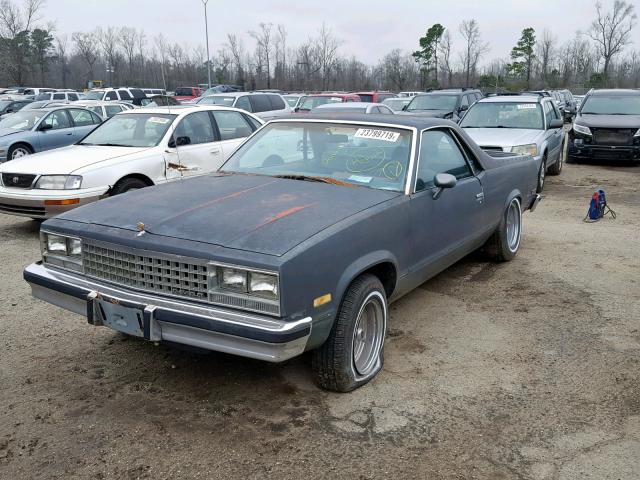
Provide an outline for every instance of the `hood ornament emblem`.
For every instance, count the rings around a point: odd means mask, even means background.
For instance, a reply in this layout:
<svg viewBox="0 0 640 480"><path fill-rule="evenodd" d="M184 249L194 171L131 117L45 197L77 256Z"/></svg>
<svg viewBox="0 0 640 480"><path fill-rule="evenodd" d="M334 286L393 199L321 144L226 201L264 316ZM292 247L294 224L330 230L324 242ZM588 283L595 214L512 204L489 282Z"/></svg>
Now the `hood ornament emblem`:
<svg viewBox="0 0 640 480"><path fill-rule="evenodd" d="M18 179L20 178L16 176L12 178L12 182L15 184L18 184L20 179Z"/></svg>
<svg viewBox="0 0 640 480"><path fill-rule="evenodd" d="M145 224L141 222L138 222L136 226L136 230L137 229L139 233L138 232L137 236L142 236L145 232Z"/></svg>

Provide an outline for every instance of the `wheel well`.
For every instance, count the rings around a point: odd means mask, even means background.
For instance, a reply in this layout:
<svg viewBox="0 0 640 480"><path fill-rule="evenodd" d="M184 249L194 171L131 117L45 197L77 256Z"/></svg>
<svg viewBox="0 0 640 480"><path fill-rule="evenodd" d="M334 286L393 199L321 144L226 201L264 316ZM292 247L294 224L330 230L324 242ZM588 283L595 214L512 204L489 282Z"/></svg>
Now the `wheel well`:
<svg viewBox="0 0 640 480"><path fill-rule="evenodd" d="M377 277L383 285L387 298L391 296L395 289L397 280L397 272L394 264L390 262L384 262L371 267L362 273L364 274L368 273Z"/></svg>
<svg viewBox="0 0 640 480"><path fill-rule="evenodd" d="M112 189L120 183L127 179L133 178L138 179L144 182L149 186L153 186L154 184L152 180L146 176L141 174L129 174L124 177L120 178L112 187Z"/></svg>
<svg viewBox="0 0 640 480"><path fill-rule="evenodd" d="M7 152L12 149L19 146L24 146L28 148L32 152L34 152L34 150L32 146L29 143L22 141L18 142L15 142L17 143L11 145L7 151Z"/></svg>

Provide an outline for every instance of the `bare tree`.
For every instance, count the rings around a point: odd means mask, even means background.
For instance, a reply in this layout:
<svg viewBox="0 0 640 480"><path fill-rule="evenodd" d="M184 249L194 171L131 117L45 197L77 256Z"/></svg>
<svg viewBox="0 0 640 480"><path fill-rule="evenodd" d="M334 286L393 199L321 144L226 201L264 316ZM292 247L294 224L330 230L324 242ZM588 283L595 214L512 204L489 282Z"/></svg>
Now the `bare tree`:
<svg viewBox="0 0 640 480"><path fill-rule="evenodd" d="M104 30L100 29L97 30L97 37L107 62L107 70L109 74L109 84L113 85L113 72L117 74L118 54L118 31L113 27L108 27Z"/></svg>
<svg viewBox="0 0 640 480"><path fill-rule="evenodd" d="M65 35L61 35L56 38L56 53L57 61L60 66L61 80L63 89L67 87L67 74L69 73L68 62L68 37Z"/></svg>
<svg viewBox="0 0 640 480"><path fill-rule="evenodd" d="M465 86L469 86L474 78L477 70L477 66L480 59L489 49L489 45L482 41L480 30L476 19L462 21L464 22L458 27L465 43L464 49L461 54L461 58L463 65L463 70L465 78Z"/></svg>
<svg viewBox="0 0 640 480"><path fill-rule="evenodd" d="M319 32L319 38L317 39L318 57L322 78L322 89L326 90L328 85L329 75L336 62L338 49L341 42L336 38L324 22Z"/></svg>
<svg viewBox="0 0 640 480"><path fill-rule="evenodd" d="M250 31L249 33L251 37L255 39L257 43L256 62L259 68L258 75L262 69L262 65L264 65L266 69L267 88L271 88L271 55L273 47L272 42L272 32L273 24L269 23L259 23L260 31Z"/></svg>
<svg viewBox="0 0 640 480"><path fill-rule="evenodd" d="M0 34L8 37L13 38L21 32L30 30L33 24L39 21L40 17L40 13L47 0L23 0L22 7L10 0L0 0Z"/></svg>
<svg viewBox="0 0 640 480"><path fill-rule="evenodd" d="M134 84L134 65L138 43L138 33L136 29L131 27L121 27L118 33L118 42L124 51L128 64L128 84Z"/></svg>
<svg viewBox="0 0 640 480"><path fill-rule="evenodd" d="M451 35L449 30L445 30L438 47L440 53L441 59L441 68L446 77L447 81L446 85L449 87L452 85L453 77L453 67L451 59L452 46L452 42Z"/></svg>
<svg viewBox="0 0 640 480"><path fill-rule="evenodd" d="M557 40L553 33L547 29L545 29L537 44L537 57L539 62L540 76L543 82L546 82L549 74L549 69L552 63L555 52L555 47Z"/></svg>
<svg viewBox="0 0 640 480"><path fill-rule="evenodd" d="M609 67L613 58L623 51L624 47L630 43L630 36L636 22L636 17L634 5L623 0L615 0L613 6L613 10L609 12L604 12L601 2L596 2L596 18L592 23L590 29L587 33L590 38L595 42L599 54L604 62L603 73L606 80L609 72Z"/></svg>
<svg viewBox="0 0 640 480"><path fill-rule="evenodd" d="M99 53L97 37L97 33L95 32L76 32L72 34L72 39L74 43L76 51L86 63L88 67L87 80L91 80L94 79L94 66L99 57Z"/></svg>
<svg viewBox="0 0 640 480"><path fill-rule="evenodd" d="M230 50L233 60L235 71L235 82L240 85L244 86L244 81L245 83L243 62L245 54L244 47L241 39L240 39L234 34L228 34L226 48Z"/></svg>

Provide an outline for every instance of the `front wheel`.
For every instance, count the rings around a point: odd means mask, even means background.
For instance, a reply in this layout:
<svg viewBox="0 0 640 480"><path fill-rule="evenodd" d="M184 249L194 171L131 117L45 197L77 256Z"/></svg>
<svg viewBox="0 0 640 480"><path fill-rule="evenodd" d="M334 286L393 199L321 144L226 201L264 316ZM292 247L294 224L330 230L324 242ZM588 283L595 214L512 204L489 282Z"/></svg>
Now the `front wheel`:
<svg viewBox="0 0 640 480"><path fill-rule="evenodd" d="M567 136L565 135L557 161L553 165L549 167L548 171L550 175L558 175L561 173L567 154L567 149L568 145L567 140Z"/></svg>
<svg viewBox="0 0 640 480"><path fill-rule="evenodd" d="M348 288L328 339L321 347L314 351L312 362L314 373L320 386L325 389L340 392L349 392L365 384L377 375L383 365L383 351L388 313L386 293L379 279L372 275L366 274L357 278Z"/></svg>
<svg viewBox="0 0 640 480"><path fill-rule="evenodd" d="M536 193L540 193L543 191L545 183L546 178L547 162L547 158L546 153L545 153L542 159L541 165L539 171L537 188Z"/></svg>
<svg viewBox="0 0 640 480"><path fill-rule="evenodd" d="M19 159L25 156L33 154L33 150L27 145L23 144L18 144L11 147L8 152L8 158L11 160Z"/></svg>
<svg viewBox="0 0 640 480"><path fill-rule="evenodd" d="M136 178L125 178L117 183L113 188L110 195L118 195L124 193L128 191L144 188L148 186L143 180Z"/></svg>
<svg viewBox="0 0 640 480"><path fill-rule="evenodd" d="M487 242L484 248L487 254L495 260L501 262L510 261L516 256L521 242L522 232L522 210L520 200L517 198L512 199L504 213L500 224L498 228Z"/></svg>

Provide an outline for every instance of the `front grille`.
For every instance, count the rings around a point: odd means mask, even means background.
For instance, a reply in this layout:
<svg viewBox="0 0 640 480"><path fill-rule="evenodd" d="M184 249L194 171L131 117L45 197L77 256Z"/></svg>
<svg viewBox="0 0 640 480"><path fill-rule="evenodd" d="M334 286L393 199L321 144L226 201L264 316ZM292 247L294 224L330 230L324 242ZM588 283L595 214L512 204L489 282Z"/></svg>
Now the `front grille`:
<svg viewBox="0 0 640 480"><path fill-rule="evenodd" d="M612 145L629 146L633 145L633 136L636 130L626 129L593 129L594 141L596 144L607 145Z"/></svg>
<svg viewBox="0 0 640 480"><path fill-rule="evenodd" d="M37 175L27 174L2 173L2 182L5 187L18 188L27 189L31 188L31 187L36 176Z"/></svg>
<svg viewBox="0 0 640 480"><path fill-rule="evenodd" d="M16 205L0 203L0 212L21 215L37 217L44 216L45 214L45 207L36 207Z"/></svg>
<svg viewBox="0 0 640 480"><path fill-rule="evenodd" d="M179 262L179 256L174 259L168 259L148 253L141 255L120 251L91 244L84 242L83 247L83 264L85 273L90 276L134 288L158 293L204 301L208 299L207 270L206 261L201 264Z"/></svg>

